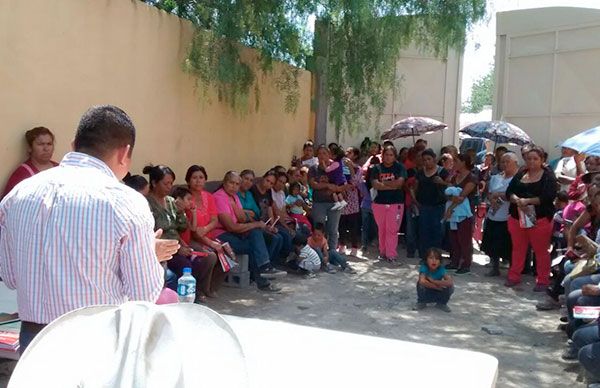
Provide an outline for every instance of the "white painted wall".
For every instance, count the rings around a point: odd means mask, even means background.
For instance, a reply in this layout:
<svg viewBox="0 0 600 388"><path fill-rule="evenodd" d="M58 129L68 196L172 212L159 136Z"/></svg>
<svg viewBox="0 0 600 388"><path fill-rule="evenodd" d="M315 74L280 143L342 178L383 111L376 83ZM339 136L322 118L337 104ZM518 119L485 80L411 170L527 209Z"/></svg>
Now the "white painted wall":
<svg viewBox="0 0 600 388"><path fill-rule="evenodd" d="M569 137L582 131L600 124L600 10L568 7L551 7L497 13L496 68L496 89L494 101L493 117L516 124L527 132L537 144L545 148L553 158L561 152L556 146Z"/></svg>
<svg viewBox="0 0 600 388"><path fill-rule="evenodd" d="M449 51L447 58L437 58L429 53L420 52L417 48L412 47L402 51L397 67L397 73L402 80L400 90L396 93L389 92L386 109L380 119L367 124L364 132L352 134L343 134L337 139L334 126L330 123L327 129L327 142L338 142L346 146L358 146L366 135L375 140L395 122L410 116L423 116L430 117L448 124L448 129L442 132L425 136L431 147L438 150L444 145L458 143L458 137L456 133L459 120L460 104L461 100L460 96L462 79L462 54L454 50ZM396 146L412 145L412 138L395 141Z"/></svg>

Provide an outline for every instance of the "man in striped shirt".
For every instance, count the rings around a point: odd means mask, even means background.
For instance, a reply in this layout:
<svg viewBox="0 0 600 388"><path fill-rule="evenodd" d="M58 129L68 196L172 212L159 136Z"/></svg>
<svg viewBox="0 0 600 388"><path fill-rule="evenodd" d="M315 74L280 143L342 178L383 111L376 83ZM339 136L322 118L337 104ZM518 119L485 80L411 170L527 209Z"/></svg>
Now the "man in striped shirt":
<svg viewBox="0 0 600 388"><path fill-rule="evenodd" d="M0 202L0 275L8 288L17 289L17 302L22 323L20 336L21 352L44 326L65 313L86 306L105 304L117 305L129 300L156 301L163 286L163 271L158 259L168 259L177 248L177 243L168 247L155 245L154 221L145 197L119 182L130 168L131 154L135 141L135 128L126 113L114 106L91 107L82 117L73 144L74 152L68 153L57 167L43 172L20 183Z"/></svg>

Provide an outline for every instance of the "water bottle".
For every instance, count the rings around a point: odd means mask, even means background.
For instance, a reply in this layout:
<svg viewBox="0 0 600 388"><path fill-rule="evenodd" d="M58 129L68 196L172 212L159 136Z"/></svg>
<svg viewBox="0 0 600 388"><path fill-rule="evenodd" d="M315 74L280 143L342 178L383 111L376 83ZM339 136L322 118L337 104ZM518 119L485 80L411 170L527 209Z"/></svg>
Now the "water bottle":
<svg viewBox="0 0 600 388"><path fill-rule="evenodd" d="M191 272L191 268L187 267L183 269L183 274L178 280L178 284L177 291L180 303L193 303L195 299L196 289L196 279L192 276Z"/></svg>

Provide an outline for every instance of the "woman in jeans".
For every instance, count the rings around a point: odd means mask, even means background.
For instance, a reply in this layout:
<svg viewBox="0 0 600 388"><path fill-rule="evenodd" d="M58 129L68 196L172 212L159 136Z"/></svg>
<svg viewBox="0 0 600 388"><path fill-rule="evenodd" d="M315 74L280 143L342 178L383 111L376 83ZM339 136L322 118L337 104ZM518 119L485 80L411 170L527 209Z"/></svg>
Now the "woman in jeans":
<svg viewBox="0 0 600 388"><path fill-rule="evenodd" d="M317 151L318 165L311 167L309 171L309 183L313 190L313 208L312 210L313 224L322 223L326 226L328 246L332 248L338 246L339 229L339 223L341 214L341 210L333 210L334 202L332 196L333 193L337 193L344 192L348 189L347 185L343 186L338 186L329 182L327 175L326 169L331 162L329 149L324 145L320 145Z"/></svg>
<svg viewBox="0 0 600 388"><path fill-rule="evenodd" d="M360 168L357 164L359 156L359 150L354 147L349 147L346 152L346 157L351 163L349 167L351 174L351 178L348 182L352 185L346 193L346 200L349 204L342 209L342 213L340 221L340 253L345 254L346 247L351 246L350 256L358 256L358 245L361 237L360 230L361 216L360 209L359 192L358 188L362 181L362 176L360 172Z"/></svg>
<svg viewBox="0 0 600 388"><path fill-rule="evenodd" d="M549 284L550 266L550 257L549 250L552 233L552 221L555 211L553 202L557 194L558 184L555 175L551 170L544 168L545 158L545 152L541 147L533 146L525 153L526 167L514 176L508 187L506 195L510 202L508 224L512 242L512 260L505 286L510 287L519 285L528 247L530 244L536 256L536 284L534 291L543 293Z"/></svg>
<svg viewBox="0 0 600 388"><path fill-rule="evenodd" d="M500 258L509 262L511 261L512 243L508 229L509 207L509 203L505 193L509 184L519 169L518 160L516 154L512 153L508 153L503 155L499 163L501 173L491 176L487 189L487 201L489 203L484 226L481 250L490 256L492 268L485 276L491 277L500 276L499 266Z"/></svg>
<svg viewBox="0 0 600 388"><path fill-rule="evenodd" d="M181 244L179 251L167 263L167 267L172 272L167 271L167 283L169 287L173 287L172 282L177 280L171 278L170 274L174 274L177 279L183 275L183 268L188 267L192 268L192 274L197 281L196 295L195 302L207 302L205 293L208 289L209 279L217 262L215 254L200 258L192 258L192 249L182 241L180 234L187 229L187 222L182 201L169 196L175 180L175 174L168 166L158 166L146 166L142 172L149 175L150 191L147 197L150 208L155 220L155 230L162 229L162 239L178 240Z"/></svg>
<svg viewBox="0 0 600 388"><path fill-rule="evenodd" d="M441 222L444 214L445 194L444 196L445 181L448 175L448 171L436 164L436 153L431 149L426 149L421 156L424 168L416 173L414 184L410 192L414 200L413 205L418 211L417 226L419 239L418 240L418 248L421 259L426 259L425 254L432 248L436 248L441 249L442 243L442 230L443 226Z"/></svg>
<svg viewBox="0 0 600 388"><path fill-rule="evenodd" d="M459 187L461 191L459 195L450 198L453 204L446 212L445 219L450 219L452 208L457 205L468 199L472 215L457 223L457 226L455 230L450 229L449 236L451 247L450 254L451 263L445 267L448 269L457 269L456 274L464 274L469 273L473 255L473 249L472 242L474 221L477 179L472 173L473 167L472 160L470 156L466 154L459 154L455 160L456 175L451 178L451 186Z"/></svg>
<svg viewBox="0 0 600 388"><path fill-rule="evenodd" d="M385 260L391 262L396 262L397 258L398 233L403 215L404 207L404 198L403 185L406 178L406 170L402 164L397 161L397 152L394 146L389 145L384 148L382 156L382 163L375 166L371 172L371 185L377 192L372 204L374 216L378 227L379 241L380 260Z"/></svg>
<svg viewBox="0 0 600 388"><path fill-rule="evenodd" d="M275 277L285 273L275 270L270 263L268 250L265 243L263 232L268 226L263 222L249 219L243 209L237 194L242 179L237 172L230 171L224 176L222 187L214 194L218 215L218 226L211 232L211 237L229 243L234 251L239 254L248 254L250 274L260 290L269 291L280 291L271 285L266 277Z"/></svg>

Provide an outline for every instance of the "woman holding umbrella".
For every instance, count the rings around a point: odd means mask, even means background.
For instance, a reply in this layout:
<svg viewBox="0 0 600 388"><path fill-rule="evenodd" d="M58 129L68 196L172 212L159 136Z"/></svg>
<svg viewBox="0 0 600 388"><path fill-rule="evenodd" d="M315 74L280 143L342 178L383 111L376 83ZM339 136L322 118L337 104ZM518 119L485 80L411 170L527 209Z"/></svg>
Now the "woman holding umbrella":
<svg viewBox="0 0 600 388"><path fill-rule="evenodd" d="M550 282L550 257L548 249L550 245L552 232L552 220L555 210L553 202L557 192L557 181L553 172L544 167L545 159L545 152L541 147L533 146L526 152L526 167L514 176L507 189L506 196L510 202L508 224L512 245L512 261L505 286L510 287L519 285L528 247L530 244L536 254L536 268L537 272L535 292L543 292Z"/></svg>

